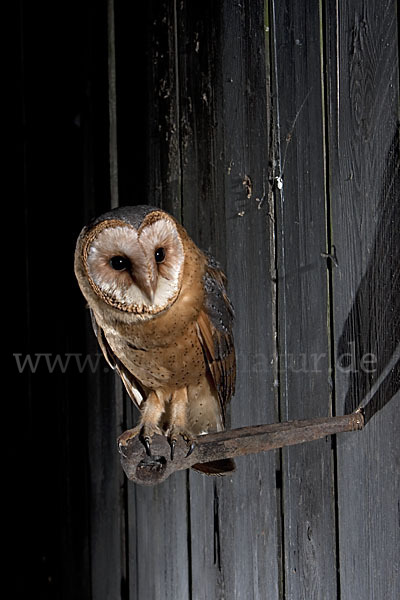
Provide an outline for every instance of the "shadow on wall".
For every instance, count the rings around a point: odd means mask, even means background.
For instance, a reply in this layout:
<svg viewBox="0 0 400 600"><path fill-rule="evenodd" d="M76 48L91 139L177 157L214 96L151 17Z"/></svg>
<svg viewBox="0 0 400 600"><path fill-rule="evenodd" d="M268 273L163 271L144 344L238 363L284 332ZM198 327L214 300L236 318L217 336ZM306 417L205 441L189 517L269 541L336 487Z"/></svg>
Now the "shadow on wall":
<svg viewBox="0 0 400 600"><path fill-rule="evenodd" d="M354 303L345 323L344 328L338 343L338 356L342 357L340 366L346 368L350 355L355 365L365 366L350 372L350 380L345 402L344 413L352 413L360 404L364 410L366 422L392 398L400 388L400 233L399 125L389 150L383 175L381 201L378 207L380 218L378 225L370 262L357 292Z"/></svg>

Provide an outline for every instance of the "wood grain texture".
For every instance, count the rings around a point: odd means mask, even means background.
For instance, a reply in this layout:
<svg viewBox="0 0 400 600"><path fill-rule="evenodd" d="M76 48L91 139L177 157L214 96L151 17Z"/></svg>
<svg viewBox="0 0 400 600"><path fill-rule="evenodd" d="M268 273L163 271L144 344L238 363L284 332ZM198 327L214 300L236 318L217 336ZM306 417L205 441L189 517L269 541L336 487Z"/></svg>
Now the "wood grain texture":
<svg viewBox="0 0 400 600"><path fill-rule="evenodd" d="M124 530L126 511L124 500L125 482L115 461L115 440L123 427L124 417L124 401L121 384L110 371L106 363L100 360L94 372L88 373L86 381L87 425L86 457L88 468L87 493L90 498L88 544L90 567L90 595L93 600L105 600L126 592L127 575L126 568L126 548ZM111 171L116 168L117 156L110 160L110 153L115 153L117 147L110 145L109 108L107 73L108 58L106 49L107 35L107 7L105 3L99 10L92 6L88 16L93 41L100 37L96 44L92 46L86 58L91 83L88 87L88 106L81 118L84 138L84 174L85 186L84 193L85 223L97 215L110 208L117 195L116 185L117 173ZM85 312L87 337L86 342L86 352L95 357L99 350L89 314L83 301L81 307Z"/></svg>
<svg viewBox="0 0 400 600"><path fill-rule="evenodd" d="M129 588L129 599L149 598L159 600L189 597L190 560L188 551L187 474L178 472L155 491L138 486L134 489L127 487L127 517ZM147 109L147 128L148 144L141 149L146 156L147 177L144 203L159 206L181 220L181 187L182 183L181 166L177 49L177 2L166 1L162 2L150 2L141 13L143 17L142 25L147 31L146 78L144 82L148 104ZM131 9L120 5L120 18L136 18ZM124 204L143 204L143 197L125 198ZM136 125L127 120L133 139ZM136 410L132 414L133 422L139 417ZM124 177L120 174L119 180L124 186ZM146 176L144 171L138 177ZM132 88L132 79L128 85Z"/></svg>
<svg viewBox="0 0 400 600"><path fill-rule="evenodd" d="M21 82L19 90L25 120L16 131L17 142L23 150L23 196L12 207L14 216L25 230L27 250L20 263L23 267L18 278L26 277L26 288L20 298L26 309L15 307L17 313L27 315L27 346L23 349L33 354L45 351L53 365L29 376L30 387L26 408L18 402L18 421L23 420L28 440L32 439L33 448L25 474L13 489L13 498L20 498L25 508L14 519L27 527L22 531L14 530L20 553L22 539L25 568L12 577L10 592L14 597L93 598L118 597L124 575L120 531L123 508L120 502L121 471L113 458L120 405L114 403L114 382L101 371L94 374L74 364L74 357L81 359L81 366L97 352L89 319L85 320L85 304L77 292L72 276L71 257L75 240L84 223L109 206L107 36L105 4L71 2L64 10L45 1L37 10L21 1L18 5ZM19 344L15 335L16 351L23 351ZM53 301L46 301L52 293L54 288ZM57 452L49 447L57 444Z"/></svg>
<svg viewBox="0 0 400 600"><path fill-rule="evenodd" d="M221 102L221 95L219 78L220 56L221 3L184 3L179 4L178 14L178 31L179 100L181 129L182 185L181 194L183 223L199 247L210 252L226 269L225 222L225 209L223 201L223 170ZM219 508L216 492L217 481L192 472L188 473L190 538L189 543L191 563L191 596L200 600L220 597L223 577L220 555L218 512Z"/></svg>
<svg viewBox="0 0 400 600"><path fill-rule="evenodd" d="M270 288L267 202L259 211L258 206L265 197L268 184L268 113L266 109L266 79L264 13L263 3L225 3L181 4L178 12L182 177L182 211L184 224L200 247L210 251L225 268L228 276L228 289L235 308L235 340L238 362L237 392L228 413L228 423L244 424L275 420L273 376L268 367L273 358L272 322L268 311ZM206 479L194 473L190 473L190 522L192 571L191 576L193 597L200 599L230 597L258 598L266 585L271 591L271 599L276 597L278 586L278 569L275 484L275 457L254 456L248 464L240 463L234 476L215 480ZM247 268L255 256L261 256L254 273ZM252 342L252 326L266 334ZM241 550L245 544L254 548L245 558ZM242 39L240 32L244 25L246 32ZM261 398L271 398L267 405ZM238 505L245 508L238 514Z"/></svg>
<svg viewBox="0 0 400 600"><path fill-rule="evenodd" d="M280 398L281 416L284 420L331 415L329 307L327 261L321 254L327 252L324 119L323 104L321 36L318 3L311 1L301 3L273 2L277 107L276 116L280 134L278 156L283 187L277 194L278 278L278 301L280 364ZM284 556L285 560L284 587L288 598L336 599L336 552L334 498L334 478L331 443L328 439L303 446L282 450Z"/></svg>
<svg viewBox="0 0 400 600"><path fill-rule="evenodd" d="M139 486L129 490L130 502L135 504L135 513L130 513L129 527L130 543L135 546L130 556L129 571L131 576L130 583L130 598L149 598L153 599L176 598L190 598L188 572L189 574L189 564L187 520L186 473L182 472L175 475L155 488L146 488Z"/></svg>
<svg viewBox="0 0 400 600"><path fill-rule="evenodd" d="M122 392L120 384L104 372L100 371L90 377L89 412L90 423L88 441L89 482L91 502L90 513L90 562L92 578L91 593L94 599L102 600L120 594L120 590L125 588L127 580L125 546L123 533L125 524L124 479L115 461L115 440L121 430L122 420ZM109 372L108 368L104 365L104 371ZM99 433L107 431L107 436Z"/></svg>
<svg viewBox="0 0 400 600"><path fill-rule="evenodd" d="M237 390L231 406L231 427L246 425L277 421L274 365L276 360L275 325L273 314L274 290L270 240L273 235L273 225L268 212L269 141L270 127L269 97L267 93L269 65L265 26L264 2L225 2L221 33L221 68L223 103L222 111L224 127L224 195L226 222L227 269L232 300L235 306L236 324L234 332L238 356L238 375ZM267 589L270 599L279 597L280 574L279 495L276 485L276 454L272 453L237 460L237 470L231 480L224 479L216 490L215 504L218 509L216 517L218 526L221 573L223 577L223 597L256 599L263 598ZM263 332L254 336L254 331Z"/></svg>
<svg viewBox="0 0 400 600"><path fill-rule="evenodd" d="M336 23L331 3L327 17L329 81L329 148L331 173L330 188L333 241L336 247L339 267L333 271L336 411L340 413L361 400L375 387L376 409L391 401L369 421L367 436L363 432L353 438L337 439L337 449L340 589L342 599L397 598L400 592L398 550L400 546L399 529L393 524L398 517L399 477L399 387L398 366L385 373L399 340L399 232L398 172L399 164L398 113L399 91L396 10L394 2L355 2L342 6Z"/></svg>
<svg viewBox="0 0 400 600"><path fill-rule="evenodd" d="M179 95L177 29L177 0L167 0L162 2L153 1L148 3L146 24L149 34L147 49L148 55L146 77L147 82L148 106L147 132L148 142L142 151L147 155L147 203L156 205L173 214L176 218L181 219L181 187L182 181L181 164Z"/></svg>
<svg viewBox="0 0 400 600"><path fill-rule="evenodd" d="M112 452L110 438L99 446L91 481L94 495L92 575L97 599L122 582L119 597L159 599L194 598L264 599L305 598L347 599L392 598L399 596L395 494L399 494L397 419L394 401L383 407L398 388L397 367L387 370L399 339L398 275L399 249L396 233L399 227L398 203L395 199L398 143L395 106L398 101L396 27L393 2L344 5L284 2L242 1L192 3L174 0L148 3L141 24L147 28L148 137L146 199L177 215L199 246L212 252L226 270L236 314L235 335L238 358L238 384L227 422L234 427L349 412L372 390L378 389L369 407L371 421L365 431L328 442L319 441L286 450L239 458L236 474L213 480L192 472L175 473L154 489L121 482L113 461L107 464L106 452ZM129 143L136 125L128 104L134 100L127 39L116 55L118 133L120 158L119 191L123 204L139 203ZM100 389L94 415L95 436L106 430L110 436L123 413L104 408ZM375 373L350 368L367 353L378 356ZM282 177L283 193L270 197L271 173ZM116 2L116 46L123 16L133 14ZM118 63L127 83L118 85ZM105 565L109 551L111 569Z"/></svg>

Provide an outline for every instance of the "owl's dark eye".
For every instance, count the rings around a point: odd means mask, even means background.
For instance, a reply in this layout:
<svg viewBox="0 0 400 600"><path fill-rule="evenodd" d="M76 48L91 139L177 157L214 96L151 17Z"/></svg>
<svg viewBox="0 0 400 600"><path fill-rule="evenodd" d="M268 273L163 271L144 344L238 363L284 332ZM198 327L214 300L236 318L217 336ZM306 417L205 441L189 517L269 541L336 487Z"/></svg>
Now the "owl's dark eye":
<svg viewBox="0 0 400 600"><path fill-rule="evenodd" d="M126 270L130 268L130 260L127 258L123 256L113 256L110 260L109 262L111 267L115 270L120 271Z"/></svg>
<svg viewBox="0 0 400 600"><path fill-rule="evenodd" d="M165 251L163 247L159 248L155 251L155 260L158 264L163 262L165 258Z"/></svg>

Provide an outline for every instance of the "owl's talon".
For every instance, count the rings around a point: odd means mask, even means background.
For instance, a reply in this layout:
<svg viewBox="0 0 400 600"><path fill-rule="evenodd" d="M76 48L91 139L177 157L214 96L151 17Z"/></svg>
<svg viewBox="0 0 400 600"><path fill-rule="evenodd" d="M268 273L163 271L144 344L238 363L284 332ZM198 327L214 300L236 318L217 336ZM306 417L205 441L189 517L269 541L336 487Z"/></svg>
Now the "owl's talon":
<svg viewBox="0 0 400 600"><path fill-rule="evenodd" d="M123 449L122 449L124 445L123 443L119 441L118 444L118 451L121 455L123 458L127 458L127 456L123 451Z"/></svg>
<svg viewBox="0 0 400 600"><path fill-rule="evenodd" d="M174 459L174 456L175 448L177 440L175 439L171 439L170 441L170 445L171 449L170 456L171 461L175 460Z"/></svg>
<svg viewBox="0 0 400 600"><path fill-rule="evenodd" d="M129 441L137 436L138 436L140 441L143 445L145 449L147 456L151 457L151 446L152 436L156 433L161 434L159 427L145 422L141 422L136 426L132 429L127 430L120 435L118 439L118 449L120 454L125 458L128 458L123 451L122 448L127 446Z"/></svg>
<svg viewBox="0 0 400 600"><path fill-rule="evenodd" d="M196 445L194 440L192 440L190 446L190 447L186 455L186 458L190 456L194 450Z"/></svg>
<svg viewBox="0 0 400 600"><path fill-rule="evenodd" d="M147 436L146 437L142 439L143 445L144 445L146 450L146 454L150 457L152 456L151 453L151 438Z"/></svg>
<svg viewBox="0 0 400 600"><path fill-rule="evenodd" d="M171 454L170 456L171 462L174 458L175 453L175 449L178 439L178 437L181 436L189 448L186 457L191 455L196 445L192 435L185 430L183 430L176 426L172 426L169 432L168 439L171 449Z"/></svg>

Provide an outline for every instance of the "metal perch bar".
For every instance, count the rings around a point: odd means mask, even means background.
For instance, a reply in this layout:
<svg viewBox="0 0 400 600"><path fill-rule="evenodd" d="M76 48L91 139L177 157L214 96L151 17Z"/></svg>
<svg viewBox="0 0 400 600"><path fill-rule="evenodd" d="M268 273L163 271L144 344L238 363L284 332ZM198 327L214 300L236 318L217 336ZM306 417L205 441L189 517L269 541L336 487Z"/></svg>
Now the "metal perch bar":
<svg viewBox="0 0 400 600"><path fill-rule="evenodd" d="M187 446L183 440L179 440L176 446L173 460L170 459L170 447L165 436L158 435L154 436L151 448L151 456L147 455L142 442L137 438L130 440L121 455L121 464L128 478L137 483L151 485L162 482L173 472L189 468L195 464L252 454L316 440L334 434L358 430L364 428L364 416L360 409L348 415L326 418L319 418L245 427L221 432L197 436L195 450L187 457Z"/></svg>

